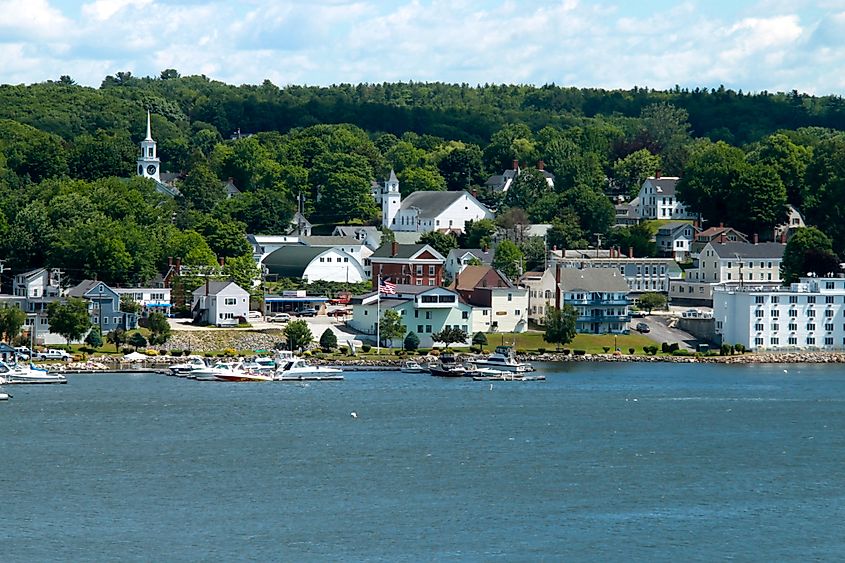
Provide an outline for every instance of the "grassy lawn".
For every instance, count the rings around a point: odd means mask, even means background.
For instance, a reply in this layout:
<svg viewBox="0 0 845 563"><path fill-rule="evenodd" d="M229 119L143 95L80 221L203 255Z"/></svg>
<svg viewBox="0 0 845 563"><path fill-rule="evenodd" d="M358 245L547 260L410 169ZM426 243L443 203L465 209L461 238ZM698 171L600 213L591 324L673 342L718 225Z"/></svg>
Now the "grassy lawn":
<svg viewBox="0 0 845 563"><path fill-rule="evenodd" d="M635 348L637 354L642 354L642 347L654 344L653 340L639 333L633 333L628 335L611 335L577 334L574 341L560 348L577 349L582 349L590 353L604 353L603 347L610 347L612 352L615 344L623 353L627 353L628 348ZM555 350L555 345L543 341L543 332L529 332L520 334L508 334L488 335L489 349L502 344L504 339L504 345L512 345L518 350L535 351L542 347L551 352Z"/></svg>

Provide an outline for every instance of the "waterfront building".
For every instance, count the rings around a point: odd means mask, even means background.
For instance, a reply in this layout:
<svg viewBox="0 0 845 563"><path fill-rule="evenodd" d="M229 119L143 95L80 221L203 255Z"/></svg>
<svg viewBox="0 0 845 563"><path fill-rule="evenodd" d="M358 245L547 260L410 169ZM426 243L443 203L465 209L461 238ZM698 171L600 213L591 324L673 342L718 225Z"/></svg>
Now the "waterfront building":
<svg viewBox="0 0 845 563"><path fill-rule="evenodd" d="M641 294L654 292L667 294L669 290L670 284L683 278L682 270L676 261L670 258L639 258L633 256L633 252L629 250L628 256L623 255L620 249L614 248L606 251L610 257L600 258L591 258L588 253L582 258L552 259L552 266L559 264L563 269L600 268L616 269L623 277L627 284L632 300L636 301Z"/></svg>
<svg viewBox="0 0 845 563"><path fill-rule="evenodd" d="M379 277L383 280L398 284L424 286L439 286L443 279L444 257L432 247L426 244L401 244L394 242L383 245L370 256L373 288L376 289Z"/></svg>
<svg viewBox="0 0 845 563"><path fill-rule="evenodd" d="M588 267L579 269L573 268L559 268L557 275L557 281L559 288L558 307L571 304L578 313L576 327L577 333L606 334L623 334L628 332L629 312L628 284L622 274L617 269Z"/></svg>
<svg viewBox="0 0 845 563"><path fill-rule="evenodd" d="M199 323L220 326L236 326L241 319L247 320L249 309L249 292L231 281L211 281L206 278L206 283L193 291L192 310L194 321Z"/></svg>
<svg viewBox="0 0 845 563"><path fill-rule="evenodd" d="M528 289L516 286L501 272L489 266L468 266L459 273L450 287L459 293L463 301L472 306L472 318L471 332L525 332L528 327Z"/></svg>
<svg viewBox="0 0 845 563"><path fill-rule="evenodd" d="M103 336L116 329L131 330L138 327L138 314L125 312L120 309L120 295L117 291L101 281L93 280L84 280L66 292L66 298L78 298L86 300L88 304L88 310L92 325L99 327Z"/></svg>
<svg viewBox="0 0 845 563"><path fill-rule="evenodd" d="M741 344L750 350L758 351L777 350L845 350L845 277L805 277L787 287L773 287L760 284L746 284L742 286L716 287L713 293L713 314L716 332L725 344Z"/></svg>
<svg viewBox="0 0 845 563"><path fill-rule="evenodd" d="M141 316L146 317L151 313L157 311L170 316L172 304L171 301L171 288L167 287L133 287L131 288L114 288L115 292L120 296L126 295L141 306Z"/></svg>

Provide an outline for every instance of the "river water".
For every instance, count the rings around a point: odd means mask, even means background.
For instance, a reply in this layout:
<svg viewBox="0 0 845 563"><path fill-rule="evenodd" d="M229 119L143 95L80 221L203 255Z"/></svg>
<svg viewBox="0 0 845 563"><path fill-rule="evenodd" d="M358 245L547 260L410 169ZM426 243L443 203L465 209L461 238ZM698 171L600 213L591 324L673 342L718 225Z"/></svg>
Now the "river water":
<svg viewBox="0 0 845 563"><path fill-rule="evenodd" d="M435 561L441 560L534 561L843 560L845 550L845 372L836 366L770 365L596 364L541 366L547 382L493 384L387 372L347 373L343 383L204 383L156 375L75 375L63 386L6 386L15 398L0 404L0 558L4 561L132 560Z"/></svg>

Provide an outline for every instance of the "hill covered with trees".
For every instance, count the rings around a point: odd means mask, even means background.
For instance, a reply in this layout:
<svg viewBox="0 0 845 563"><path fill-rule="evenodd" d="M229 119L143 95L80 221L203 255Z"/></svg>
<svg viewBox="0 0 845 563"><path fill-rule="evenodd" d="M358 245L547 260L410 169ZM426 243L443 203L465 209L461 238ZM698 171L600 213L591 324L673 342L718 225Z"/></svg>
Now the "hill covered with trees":
<svg viewBox="0 0 845 563"><path fill-rule="evenodd" d="M794 203L812 223L831 236L836 253L845 251L845 229L842 224L845 184L845 104L840 97L814 97L796 93L744 93L720 89L613 90L523 86L413 83L278 87L270 83L236 86L166 70L159 77L107 76L98 89L75 85L69 77L41 84L0 86L0 256L15 273L43 265L65 269L71 280L97 275L112 283L141 282L166 266L168 256L181 256L184 264L213 264L220 257L248 262L244 233L284 234L301 195L312 222L377 222L379 211L369 196L370 186L395 168L404 194L418 190L471 189L495 209L521 209L529 221L554 223L550 243L572 248L592 243L597 232L628 247L636 232L613 230L614 212L607 194L631 194L650 174L681 175L680 197L712 223L725 222L765 237L782 217L784 203ZM152 128L164 169L181 174L176 183L182 195L174 200L155 191L150 181L133 177L139 142L145 135L145 110L152 111ZM553 191L534 173L522 174L505 198L484 192L484 180L511 167L514 159L531 168L540 159L556 177ZM231 177L243 194L226 200L220 182Z"/></svg>

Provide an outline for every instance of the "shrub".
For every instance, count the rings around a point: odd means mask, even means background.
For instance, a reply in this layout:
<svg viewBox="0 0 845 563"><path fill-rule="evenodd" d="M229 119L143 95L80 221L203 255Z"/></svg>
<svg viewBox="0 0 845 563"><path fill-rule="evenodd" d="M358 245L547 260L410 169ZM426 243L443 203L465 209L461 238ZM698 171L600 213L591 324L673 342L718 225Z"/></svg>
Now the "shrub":
<svg viewBox="0 0 845 563"><path fill-rule="evenodd" d="M368 344L364 344L361 346L362 352L367 353L369 353L372 348L372 346Z"/></svg>
<svg viewBox="0 0 845 563"><path fill-rule="evenodd" d="M516 353L519 355L524 355L526 354L526 350L524 349L517 349Z"/></svg>
<svg viewBox="0 0 845 563"><path fill-rule="evenodd" d="M651 345L650 348L650 354L652 355L656 355L658 351L658 349L657 345Z"/></svg>
<svg viewBox="0 0 845 563"><path fill-rule="evenodd" d="M610 349L610 347L608 346L603 346L602 348L604 353L606 354L609 353Z"/></svg>
<svg viewBox="0 0 845 563"><path fill-rule="evenodd" d="M539 354L545 354L546 352L546 348L542 347L539 347L537 350Z"/></svg>
<svg viewBox="0 0 845 563"><path fill-rule="evenodd" d="M477 346L480 348L488 344L487 336L482 332L479 331L474 334L472 338L472 344Z"/></svg>
<svg viewBox="0 0 845 563"><path fill-rule="evenodd" d="M634 355L635 353L635 348L631 347L629 349L628 347L628 352L630 355Z"/></svg>
<svg viewBox="0 0 845 563"><path fill-rule="evenodd" d="M228 348L223 351L224 355L228 357L233 357L237 355L237 350L236 350L232 348Z"/></svg>
<svg viewBox="0 0 845 563"><path fill-rule="evenodd" d="M745 354L746 349L744 345L739 343L734 345L734 348L738 354Z"/></svg>
<svg viewBox="0 0 845 563"><path fill-rule="evenodd" d="M183 355L185 356L189 356L192 354L192 350L190 349L185 349L187 350L183 350Z"/></svg>
<svg viewBox="0 0 845 563"><path fill-rule="evenodd" d="M409 332L406 336L403 342L403 348L408 351L413 351L419 348L420 341L418 335L414 332Z"/></svg>
<svg viewBox="0 0 845 563"><path fill-rule="evenodd" d="M176 357L177 357L181 356L183 351L180 349L173 349L169 350L169 355Z"/></svg>
<svg viewBox="0 0 845 563"><path fill-rule="evenodd" d="M679 350L679 344L677 343L672 343L669 347L669 351L670 353L674 353L675 351Z"/></svg>
<svg viewBox="0 0 845 563"><path fill-rule="evenodd" d="M81 346L78 351L87 354L92 354L96 352L96 349L88 346Z"/></svg>
<svg viewBox="0 0 845 563"><path fill-rule="evenodd" d="M562 352L563 352L564 355L570 355L571 351L570 349L566 348L564 348Z"/></svg>
<svg viewBox="0 0 845 563"><path fill-rule="evenodd" d="M668 353L670 352L669 345L668 343L664 342L662 343L661 344L661 352L664 353Z"/></svg>
<svg viewBox="0 0 845 563"><path fill-rule="evenodd" d="M341 346L339 349L340 353L344 355L348 354L348 350L347 346Z"/></svg>
<svg viewBox="0 0 845 563"><path fill-rule="evenodd" d="M731 346L727 344L723 344L720 346L720 350L719 352L720 356L726 356L731 354Z"/></svg>
<svg viewBox="0 0 845 563"><path fill-rule="evenodd" d="M128 347L124 347L120 349L123 354L128 354L132 352L133 350L132 348Z"/></svg>
<svg viewBox="0 0 845 563"><path fill-rule="evenodd" d="M577 349L572 353L576 356L582 356L586 355L586 350L578 349Z"/></svg>
<svg viewBox="0 0 845 563"><path fill-rule="evenodd" d="M215 356L212 353L208 352L207 352L203 354L205 358L211 358Z"/></svg>
<svg viewBox="0 0 845 563"><path fill-rule="evenodd" d="M403 350L395 350L394 353L397 356L403 356L405 353L405 351Z"/></svg>
<svg viewBox="0 0 845 563"><path fill-rule="evenodd" d="M677 349L673 351L672 352L672 356L689 356L693 355L691 352L685 349Z"/></svg>
<svg viewBox="0 0 845 563"><path fill-rule="evenodd" d="M435 356L439 356L440 354L440 350L436 348L433 348L429 353L430 355Z"/></svg>
<svg viewBox="0 0 845 563"><path fill-rule="evenodd" d="M312 355L311 351L306 351L302 353L303 357L311 357Z"/></svg>

